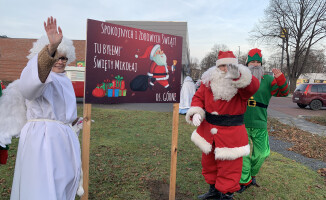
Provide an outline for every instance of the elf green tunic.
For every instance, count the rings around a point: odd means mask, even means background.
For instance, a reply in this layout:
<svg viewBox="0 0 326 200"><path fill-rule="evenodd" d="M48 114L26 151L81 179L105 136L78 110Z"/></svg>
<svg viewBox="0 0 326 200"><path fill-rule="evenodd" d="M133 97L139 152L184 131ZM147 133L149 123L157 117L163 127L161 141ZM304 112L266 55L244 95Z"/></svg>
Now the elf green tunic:
<svg viewBox="0 0 326 200"><path fill-rule="evenodd" d="M287 96L289 91L287 83L285 78L283 74L277 78L269 75L264 75L261 80L260 86L258 90L248 102L247 109L244 117L245 125L247 130L249 141L249 145L251 140L253 145L251 156L250 155L243 157L243 163L242 174L241 178L240 183L246 185L250 183L252 178L257 175L265 159L269 156L270 152L267 127L267 107L269 103L272 96L279 97L283 97Z"/></svg>

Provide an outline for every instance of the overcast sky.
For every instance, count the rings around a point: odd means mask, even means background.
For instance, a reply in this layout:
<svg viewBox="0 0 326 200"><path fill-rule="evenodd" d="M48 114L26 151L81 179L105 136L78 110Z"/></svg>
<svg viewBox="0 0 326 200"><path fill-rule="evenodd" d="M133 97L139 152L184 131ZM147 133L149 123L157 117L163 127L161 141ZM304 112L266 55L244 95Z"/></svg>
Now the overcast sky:
<svg viewBox="0 0 326 200"><path fill-rule="evenodd" d="M36 39L45 34L43 23L49 16L54 16L61 27L65 36L71 39L80 40L86 40L86 22L88 18L101 21L109 20L144 21L183 21L188 22L189 41L190 49L190 55L200 60L210 51L214 44L224 44L237 54L239 50L247 53L249 49L257 47L263 49L262 53L267 57L269 54L269 50L257 44L252 44L248 41L249 33L254 27L264 16L264 11L269 4L269 0L165 0L161 1L147 0L67 0L57 0L53 1L41 0L0 0L0 35L5 35L11 38L31 38Z"/></svg>

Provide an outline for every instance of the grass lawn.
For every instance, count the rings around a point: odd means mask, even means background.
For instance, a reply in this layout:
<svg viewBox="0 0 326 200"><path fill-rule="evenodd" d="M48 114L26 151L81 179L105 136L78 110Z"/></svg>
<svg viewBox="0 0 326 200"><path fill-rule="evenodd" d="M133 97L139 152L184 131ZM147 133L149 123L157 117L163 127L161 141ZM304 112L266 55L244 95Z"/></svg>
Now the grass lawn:
<svg viewBox="0 0 326 200"><path fill-rule="evenodd" d="M172 113L159 112L115 110L92 108L92 119L96 121L91 126L90 165L89 199L104 200L116 199L149 200L168 199L169 189L170 158L172 122ZM288 159L277 153L272 152L270 157L265 162L257 178L260 187L252 187L241 194L235 194L235 199L326 199L326 186L323 178L319 174L292 160ZM190 136L195 127L191 126L185 122L184 115L180 115L179 123L177 179L176 199L197 199L197 195L204 193L209 189L201 173L201 152L190 140ZM0 199L9 199L14 169L15 156L17 148L18 139L14 139L10 151L10 157L7 164L0 166ZM78 113L82 115L82 108L78 107Z"/></svg>

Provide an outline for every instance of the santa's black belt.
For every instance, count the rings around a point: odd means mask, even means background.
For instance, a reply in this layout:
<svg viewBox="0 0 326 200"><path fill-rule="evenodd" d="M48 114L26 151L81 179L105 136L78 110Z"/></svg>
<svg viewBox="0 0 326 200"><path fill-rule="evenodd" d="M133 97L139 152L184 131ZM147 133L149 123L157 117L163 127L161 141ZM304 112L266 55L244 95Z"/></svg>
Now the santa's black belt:
<svg viewBox="0 0 326 200"><path fill-rule="evenodd" d="M243 125L244 123L244 115L214 115L206 111L206 121L211 124L221 126L236 126Z"/></svg>
<svg viewBox="0 0 326 200"><path fill-rule="evenodd" d="M268 106L268 105L258 102L254 100L248 100L247 106L248 105L250 107L254 107L259 106L257 107L267 108Z"/></svg>
<svg viewBox="0 0 326 200"><path fill-rule="evenodd" d="M167 73L153 73L153 76L157 76L168 75Z"/></svg>

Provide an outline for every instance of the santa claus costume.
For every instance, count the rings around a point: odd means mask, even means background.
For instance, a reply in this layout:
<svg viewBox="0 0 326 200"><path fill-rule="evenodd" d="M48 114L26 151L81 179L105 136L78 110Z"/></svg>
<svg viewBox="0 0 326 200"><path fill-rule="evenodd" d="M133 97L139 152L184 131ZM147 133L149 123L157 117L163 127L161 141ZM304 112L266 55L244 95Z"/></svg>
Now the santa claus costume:
<svg viewBox="0 0 326 200"><path fill-rule="evenodd" d="M252 76L250 71L247 67L238 64L237 59L231 51L224 52L220 50L216 65L207 70L202 76L202 84L195 94L192 100L191 107L187 113L186 118L187 122L195 125L193 119L199 113L201 122L198 128L192 134L191 139L202 151L202 174L209 185L210 183L210 189L208 193L199 196L200 199L212 198L231 199L234 192L240 189L239 182L241 177L242 163L242 157L248 155L250 150L247 133L243 121L243 117L246 110L248 99L259 89L259 82L256 78ZM218 68L224 65L228 65L228 73L226 73ZM239 74L234 76L235 72Z"/></svg>
<svg viewBox="0 0 326 200"><path fill-rule="evenodd" d="M175 67L175 64L171 65L173 66L168 66L167 63L167 58L163 51L162 51L160 46L161 45L157 44L156 45L148 47L145 52L140 58L147 58L149 57L152 62L150 66L150 70L147 74L150 79L149 85L152 87L154 86L156 82L168 90L170 87L168 80L169 80L169 71L174 71Z"/></svg>

